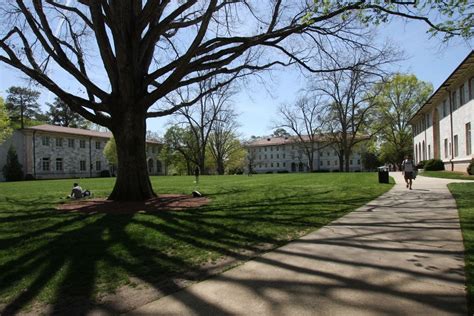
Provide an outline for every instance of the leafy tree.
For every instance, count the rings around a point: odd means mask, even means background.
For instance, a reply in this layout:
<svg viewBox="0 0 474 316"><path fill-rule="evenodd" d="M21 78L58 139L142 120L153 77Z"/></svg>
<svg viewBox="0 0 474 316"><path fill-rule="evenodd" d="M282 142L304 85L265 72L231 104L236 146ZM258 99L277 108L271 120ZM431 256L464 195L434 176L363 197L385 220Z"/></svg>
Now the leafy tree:
<svg viewBox="0 0 474 316"><path fill-rule="evenodd" d="M75 112L71 110L71 108L64 102L60 98L56 97L53 104L47 104L49 107L49 111L46 113L50 124L66 127L81 128L87 128L88 123L85 119Z"/></svg>
<svg viewBox="0 0 474 316"><path fill-rule="evenodd" d="M106 159L108 160L109 164L116 166L118 161L117 155L117 151L115 139L113 137L109 139L104 148L103 153Z"/></svg>
<svg viewBox="0 0 474 316"><path fill-rule="evenodd" d="M10 120L2 98L0 96L0 144L4 142L11 134L12 133L12 129L10 127Z"/></svg>
<svg viewBox="0 0 474 316"><path fill-rule="evenodd" d="M198 145L194 136L189 128L183 128L177 125L172 125L166 132L164 136L164 141L165 145L162 151L162 159L178 169L180 174L185 171L188 174L193 174L193 170L194 166L198 165L195 157L196 149Z"/></svg>
<svg viewBox="0 0 474 316"><path fill-rule="evenodd" d="M388 162L399 166L403 160L404 156L412 153L413 149L411 128L409 124L409 120L424 103L432 93L433 89L432 84L418 80L415 75L405 74L395 74L388 81L379 83L375 89L380 92L375 100L377 110L375 116L373 127L378 131L379 139L382 143L381 150L381 158L383 162Z"/></svg>
<svg viewBox="0 0 474 316"><path fill-rule="evenodd" d="M278 128L274 130L272 134L273 137L289 137L290 135L287 131L286 129L282 128Z"/></svg>
<svg viewBox="0 0 474 316"><path fill-rule="evenodd" d="M21 128L24 128L26 120L39 120L43 118L38 101L39 95L40 97L40 92L24 87L13 86L6 90L7 94L8 93L6 101L6 108L9 113L11 122L17 125Z"/></svg>
<svg viewBox="0 0 474 316"><path fill-rule="evenodd" d="M0 43L0 61L17 69L46 88L64 101L73 110L88 120L111 129L117 143L118 175L114 188L109 198L119 200L145 200L155 195L148 176L145 148L146 118L167 116L185 107L191 106L210 93L240 78L278 66L297 65L308 71L321 72L330 70L319 67L321 60L331 59L335 50L350 50L363 46L370 49L363 34L359 34L352 26L362 16L368 23L386 20L388 13L430 22L426 15L421 17L409 14L402 10L419 8L418 1L304 1L258 1L251 5L248 1L198 0L183 1L131 0L114 1L82 0L71 6L66 2L39 0L30 2L18 1L3 1L0 22L4 28ZM61 82L65 76L55 76L47 67L57 67L81 87L74 93ZM201 82L211 78L215 79L213 85L201 92L193 88ZM105 84L93 79L90 73L103 73L107 80ZM447 16L438 1L433 0L428 4ZM450 34L458 34L456 25L450 29L439 29ZM165 102L178 95L184 96L181 102ZM456 4L465 9L460 0L448 6L457 11Z"/></svg>
<svg viewBox="0 0 474 316"><path fill-rule="evenodd" d="M19 181L23 179L23 175L22 166L19 162L16 150L13 146L10 146L9 150L8 150L6 163L2 169L2 172L7 182L8 181Z"/></svg>

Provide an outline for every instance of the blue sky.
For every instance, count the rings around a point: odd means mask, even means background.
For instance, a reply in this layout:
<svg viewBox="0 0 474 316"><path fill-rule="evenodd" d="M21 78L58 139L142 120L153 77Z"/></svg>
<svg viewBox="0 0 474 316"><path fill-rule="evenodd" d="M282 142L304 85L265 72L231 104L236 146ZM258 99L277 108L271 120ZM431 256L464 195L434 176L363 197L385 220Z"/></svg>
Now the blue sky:
<svg viewBox="0 0 474 316"><path fill-rule="evenodd" d="M393 70L415 74L419 79L433 83L434 90L443 82L474 47L474 41L453 40L446 44L435 38L430 39L426 32L427 28L423 23L414 21L407 23L399 20L379 26L379 35L381 39L385 38L389 39L405 51L408 59L393 66ZM296 97L299 90L305 87L305 79L296 71L285 69L273 71L271 76L266 76L265 85L253 80L235 99L234 104L239 114L240 130L241 136L246 138L252 135L266 135L271 134L276 116L277 107L282 103L291 103ZM6 97L5 89L13 85L27 85L23 75L0 64L0 96ZM165 131L168 118L147 120L148 129L162 135ZM41 103L51 102L54 97L47 90L42 89Z"/></svg>

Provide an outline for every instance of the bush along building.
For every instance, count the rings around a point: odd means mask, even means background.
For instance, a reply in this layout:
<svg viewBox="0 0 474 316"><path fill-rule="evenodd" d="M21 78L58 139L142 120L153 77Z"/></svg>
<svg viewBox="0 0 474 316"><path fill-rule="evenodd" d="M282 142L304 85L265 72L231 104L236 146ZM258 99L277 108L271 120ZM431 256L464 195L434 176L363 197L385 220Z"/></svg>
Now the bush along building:
<svg viewBox="0 0 474 316"><path fill-rule="evenodd" d="M0 171L5 165L9 148L13 146L16 151L26 179L80 178L106 176L115 174L115 167L108 162L103 153L104 148L107 142L113 135L109 132L102 132L49 125L38 125L40 126L29 127L15 131L10 138L0 145ZM158 156L163 144L153 141L147 141L147 162L150 175L164 175L164 167ZM6 180L0 172L0 181Z"/></svg>
<svg viewBox="0 0 474 316"><path fill-rule="evenodd" d="M332 172L340 170L339 153L336 148L326 141L324 135L315 141L313 140L312 152L313 159L308 158L307 152L304 148L310 140L304 137L305 145L295 136L288 137L271 137L261 138L248 143L245 145L248 154L246 171L257 173L270 173L303 172ZM365 170L361 161L361 153L364 149L364 142L361 142L355 149L349 160L350 171L361 171ZM312 162L312 168L309 166Z"/></svg>
<svg viewBox="0 0 474 316"><path fill-rule="evenodd" d="M426 160L441 159L446 170L466 172L467 167L473 157L472 130L474 126L474 50L470 53L435 92L431 96L428 100L410 120L413 130L414 158L417 163Z"/></svg>

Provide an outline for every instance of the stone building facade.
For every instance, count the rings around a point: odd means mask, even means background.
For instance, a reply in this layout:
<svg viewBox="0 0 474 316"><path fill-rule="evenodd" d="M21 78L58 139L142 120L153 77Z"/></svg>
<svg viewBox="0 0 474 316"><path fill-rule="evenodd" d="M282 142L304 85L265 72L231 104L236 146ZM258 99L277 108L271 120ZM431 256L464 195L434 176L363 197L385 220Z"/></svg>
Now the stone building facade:
<svg viewBox="0 0 474 316"><path fill-rule="evenodd" d="M112 133L48 125L39 125L18 130L4 143L0 147L0 171L5 164L8 150L12 144L16 150L25 175L29 175L36 179L73 178L96 177L100 176L101 171L108 170L112 175L116 172L115 168L108 162L103 153L104 148L108 140L112 137ZM161 144L157 142L147 141L147 162L150 175L159 175L164 174L164 166L158 158ZM0 173L0 181L4 181L3 174Z"/></svg>
<svg viewBox="0 0 474 316"><path fill-rule="evenodd" d="M440 159L444 162L446 170L465 172L469 163L473 157L472 130L474 126L474 50L465 59L431 96L410 121L413 129L414 140L414 158L417 163L423 160Z"/></svg>
<svg viewBox="0 0 474 316"><path fill-rule="evenodd" d="M251 142L246 145L249 163L253 171L258 173L277 172L308 172L310 169L308 158L300 144L295 137L266 137ZM321 140L314 143L313 160L313 171L335 171L340 169L338 152L333 146ZM350 171L360 171L364 170L361 160L361 151L364 147L363 141L354 151L349 160Z"/></svg>

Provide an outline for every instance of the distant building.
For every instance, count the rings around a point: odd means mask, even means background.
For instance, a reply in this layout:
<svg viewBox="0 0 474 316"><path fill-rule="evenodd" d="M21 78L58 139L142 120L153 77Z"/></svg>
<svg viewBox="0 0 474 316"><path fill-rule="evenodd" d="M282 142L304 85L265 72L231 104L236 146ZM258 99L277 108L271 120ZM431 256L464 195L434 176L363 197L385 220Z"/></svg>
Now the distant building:
<svg viewBox="0 0 474 316"><path fill-rule="evenodd" d="M289 137L270 137L258 139L247 144L246 147L248 154L248 160L253 172L261 173L272 172L307 172L310 170L309 161L301 144L295 136ZM335 148L322 139L315 142L313 157L313 171L334 171L340 169L338 152ZM350 171L360 171L364 170L361 160L361 150L365 144L361 143L351 156L349 161Z"/></svg>
<svg viewBox="0 0 474 316"><path fill-rule="evenodd" d="M471 52L435 92L431 96L428 100L410 120L413 129L414 141L414 158L417 163L423 160L440 159L444 162L446 170L459 171L465 172L468 165L473 157L472 130L474 123L474 51Z"/></svg>
<svg viewBox="0 0 474 316"><path fill-rule="evenodd" d="M117 171L110 164L102 153L107 142L113 135L109 132L99 132L82 129L48 125L38 125L40 126L29 127L15 131L11 137L0 146L0 170L2 169L6 162L6 158L9 147L13 145L17 152L19 160L23 167L24 174L39 179L70 178L99 177L102 170L109 170L112 175ZM164 174L163 164L157 157L162 146L159 142L147 141L147 162L150 175L157 175ZM0 181L4 181L3 174L0 172Z"/></svg>

